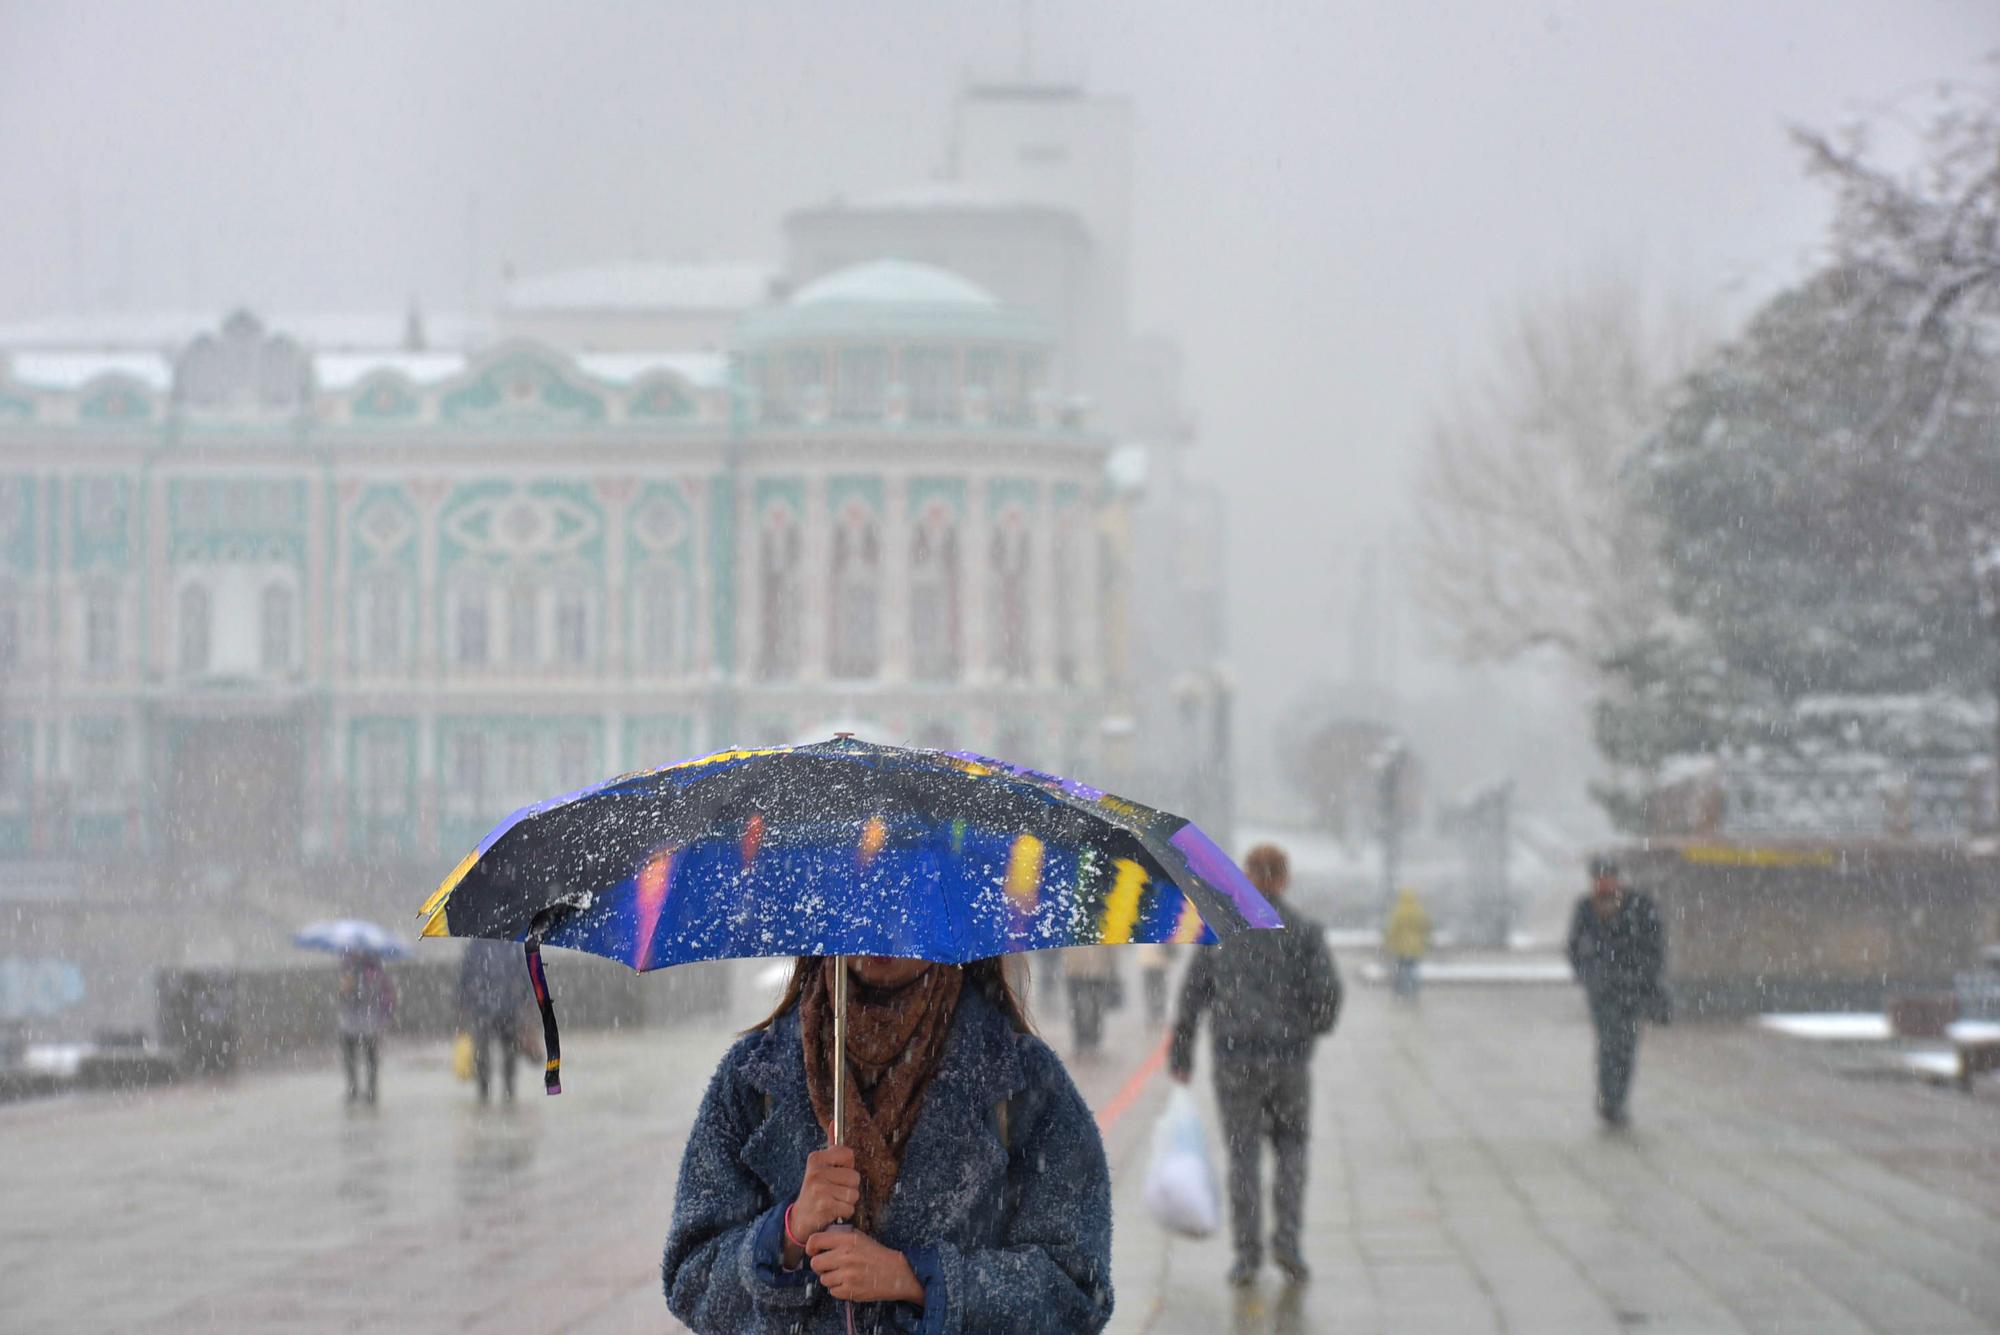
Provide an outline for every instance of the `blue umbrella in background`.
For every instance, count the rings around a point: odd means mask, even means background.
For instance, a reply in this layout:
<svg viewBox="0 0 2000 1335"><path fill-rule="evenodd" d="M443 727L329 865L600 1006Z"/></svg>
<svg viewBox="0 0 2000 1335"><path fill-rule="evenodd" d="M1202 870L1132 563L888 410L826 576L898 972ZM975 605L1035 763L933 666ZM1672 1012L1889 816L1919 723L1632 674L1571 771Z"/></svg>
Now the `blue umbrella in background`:
<svg viewBox="0 0 2000 1335"><path fill-rule="evenodd" d="M811 745L727 751L619 778L518 811L492 831L424 904L422 935L491 937L524 942L548 1043L547 1089L559 1093L559 1051L539 946L546 944L588 951L644 971L701 959L868 954L960 963L1016 952L1066 946L1165 943L1213 944L1236 931L1279 927L1279 917L1229 858L1192 823L1081 783L977 755L876 745L843 735ZM837 1043L846 971L834 973Z"/></svg>
<svg viewBox="0 0 2000 1335"><path fill-rule="evenodd" d="M388 959L405 958L410 952L409 946L380 925L366 920L342 919L317 922L307 925L294 935L293 944L301 948L336 954L361 953Z"/></svg>

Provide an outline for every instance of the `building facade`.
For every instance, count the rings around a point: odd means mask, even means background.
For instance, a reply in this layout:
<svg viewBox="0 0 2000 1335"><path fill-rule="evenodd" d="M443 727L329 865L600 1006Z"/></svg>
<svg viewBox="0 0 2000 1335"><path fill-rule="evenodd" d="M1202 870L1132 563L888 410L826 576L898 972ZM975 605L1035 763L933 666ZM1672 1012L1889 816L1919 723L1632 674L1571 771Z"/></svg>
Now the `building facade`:
<svg viewBox="0 0 2000 1335"><path fill-rule="evenodd" d="M730 744L792 741L842 727L909 744L976 747L1061 769L1096 773L1102 721L1117 690L1119 554L1103 442L1043 389L1052 342L1039 321L947 271L888 260L833 273L745 320L732 355L574 353L519 339L468 351L320 352L244 313L168 354L12 351L0 378L0 858L38 866L131 863L194 895L212 881L450 862L511 808L592 779Z"/></svg>

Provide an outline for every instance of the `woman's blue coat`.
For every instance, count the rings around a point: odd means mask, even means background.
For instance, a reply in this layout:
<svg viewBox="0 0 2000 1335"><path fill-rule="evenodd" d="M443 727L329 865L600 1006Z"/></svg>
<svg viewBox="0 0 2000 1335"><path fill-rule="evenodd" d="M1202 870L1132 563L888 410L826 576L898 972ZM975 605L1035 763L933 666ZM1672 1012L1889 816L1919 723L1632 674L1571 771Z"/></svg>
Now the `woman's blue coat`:
<svg viewBox="0 0 2000 1335"><path fill-rule="evenodd" d="M1015 1031L992 1001L968 986L905 1151L897 1182L876 1230L880 1241L905 1253L925 1288L926 1305L887 1303L856 1306L856 1329L948 1335L964 1332L1096 1332L1111 1313L1109 1172L1094 1119L1055 1054L1040 1039ZM781 1269L782 1213L798 1194L807 1155L825 1143L807 1091L797 1009L762 1031L744 1036L725 1055L705 1096L683 1158L662 1268L667 1305L696 1332L798 1331L836 1335L845 1329L840 1310L807 1267L788 1274Z"/></svg>

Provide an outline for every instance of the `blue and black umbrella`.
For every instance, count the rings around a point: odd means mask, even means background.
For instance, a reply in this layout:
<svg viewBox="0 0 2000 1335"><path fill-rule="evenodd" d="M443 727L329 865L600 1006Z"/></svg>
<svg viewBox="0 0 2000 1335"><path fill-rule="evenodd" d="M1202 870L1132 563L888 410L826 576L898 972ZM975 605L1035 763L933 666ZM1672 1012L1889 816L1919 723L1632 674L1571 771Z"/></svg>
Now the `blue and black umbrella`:
<svg viewBox="0 0 2000 1335"><path fill-rule="evenodd" d="M559 1056L539 947L544 944L588 951L646 970L699 960L777 956L883 955L956 963L1043 948L1141 943L1212 944L1238 930L1279 927L1279 917L1229 858L1192 823L1080 783L977 755L876 745L844 736L812 745L727 751L619 778L521 810L503 822L446 879L422 910L424 936L473 936L523 941L549 1041L548 1088L559 1092Z"/></svg>

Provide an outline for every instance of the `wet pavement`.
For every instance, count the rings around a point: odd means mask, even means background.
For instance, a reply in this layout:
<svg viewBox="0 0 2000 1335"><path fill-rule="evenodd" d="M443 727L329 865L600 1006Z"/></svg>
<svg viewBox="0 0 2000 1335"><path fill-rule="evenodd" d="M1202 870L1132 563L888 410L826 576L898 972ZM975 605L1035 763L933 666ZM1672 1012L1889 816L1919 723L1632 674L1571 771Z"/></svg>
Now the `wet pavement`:
<svg viewBox="0 0 2000 1335"><path fill-rule="evenodd" d="M1588 1109L1588 1027L1571 989L1543 986L1433 988L1413 1011L1355 985L1346 1019L1318 1062L1307 1240L1314 1281L1286 1289L1272 1271L1242 1295L1223 1286L1227 1244L1166 1239L1139 1206L1150 1119L1166 1089L1162 1075L1134 1081L1158 1046L1129 1008L1115 1019L1108 1055L1074 1069L1106 1126L1117 1203L1115 1330L1159 1332L1967 1332L2000 1330L2000 1088L1974 1095L1844 1074L1819 1048L1742 1028L1686 1027L1646 1035L1631 1131L1602 1133ZM482 1109L448 1071L443 1047L390 1051L379 1109L347 1109L332 1066L122 1097L80 1096L0 1108L0 1329L669 1331L656 1273L681 1142L729 1026L707 1020L678 1030L565 1037L566 1094L546 1100L524 1066L521 1103Z"/></svg>

